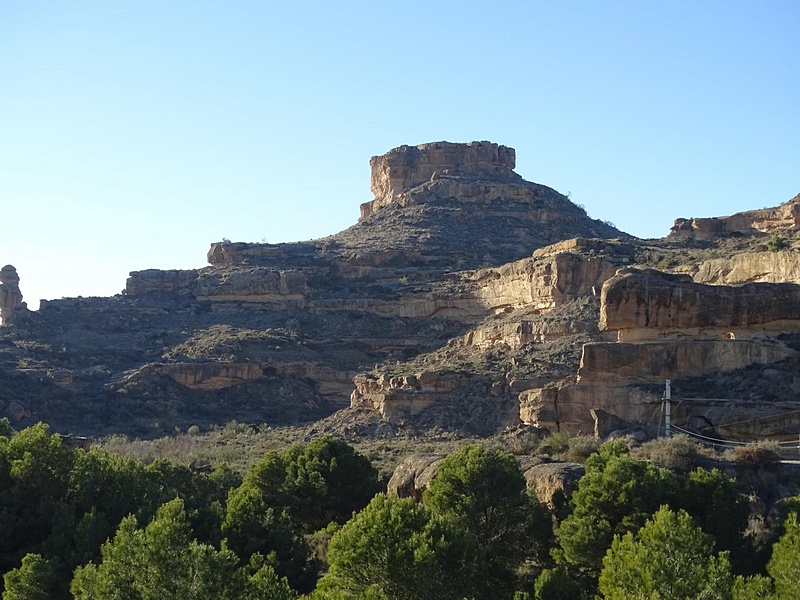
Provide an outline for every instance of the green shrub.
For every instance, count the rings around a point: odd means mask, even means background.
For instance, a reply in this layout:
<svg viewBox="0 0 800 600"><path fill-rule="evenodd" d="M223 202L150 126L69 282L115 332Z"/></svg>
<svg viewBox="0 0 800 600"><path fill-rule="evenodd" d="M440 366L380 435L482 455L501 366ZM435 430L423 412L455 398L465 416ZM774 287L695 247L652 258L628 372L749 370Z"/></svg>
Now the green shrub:
<svg viewBox="0 0 800 600"><path fill-rule="evenodd" d="M566 453L566 458L576 462L584 462L587 458L598 450L601 444L600 440L597 439L592 436L576 436L568 440L568 449Z"/></svg>
<svg viewBox="0 0 800 600"><path fill-rule="evenodd" d="M785 249L789 248L789 242L784 238L776 234L774 234L766 244L768 249L772 252L778 252Z"/></svg>
<svg viewBox="0 0 800 600"><path fill-rule="evenodd" d="M569 435L564 432L558 432L552 434L541 441L538 446L536 453L539 454L544 454L552 456L564 453L569 449Z"/></svg>

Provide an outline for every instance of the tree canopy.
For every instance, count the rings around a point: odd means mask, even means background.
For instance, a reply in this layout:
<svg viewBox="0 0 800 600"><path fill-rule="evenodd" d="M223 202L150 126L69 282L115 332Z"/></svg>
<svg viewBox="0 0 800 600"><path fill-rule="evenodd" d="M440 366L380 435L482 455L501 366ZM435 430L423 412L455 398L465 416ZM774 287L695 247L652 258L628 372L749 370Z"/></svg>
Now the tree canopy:
<svg viewBox="0 0 800 600"><path fill-rule="evenodd" d="M603 568L599 578L599 589L604 598L611 600L630 600L644 598L657 598L661 600L685 600L689 598L702 598L710 600L731 600L732 580L727 553L713 554L714 544L712 537L702 532L685 511L676 513L665 506L658 510L638 532L615 536L610 549L603 560Z"/></svg>

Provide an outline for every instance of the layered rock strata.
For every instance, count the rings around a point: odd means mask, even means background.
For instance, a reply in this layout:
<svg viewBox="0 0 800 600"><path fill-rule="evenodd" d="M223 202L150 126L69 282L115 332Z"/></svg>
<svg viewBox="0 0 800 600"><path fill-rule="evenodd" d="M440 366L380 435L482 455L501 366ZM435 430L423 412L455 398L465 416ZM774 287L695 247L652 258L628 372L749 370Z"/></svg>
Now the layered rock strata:
<svg viewBox="0 0 800 600"><path fill-rule="evenodd" d="M800 252L793 251L769 252L764 251L739 253L727 258L712 259L702 262L692 274L693 280L697 283L720 285L735 285L760 282L777 283L795 283L800 282Z"/></svg>
<svg viewBox="0 0 800 600"><path fill-rule="evenodd" d="M619 341L584 344L578 376L573 380L526 391L520 395L520 416L523 421L562 430L587 433L592 429L592 409L602 410L626 422L655 427L662 407L660 395L649 390L667 379L676 380L740 371L756 365L777 365L797 358L797 350L783 341L783 333L800 330L800 285L756 283L739 286L711 286L694 283L687 275L673 275L650 270L622 269L604 284L601 296L600 328L615 333ZM693 420L712 428L742 409L742 401L694 398L686 403L681 414L684 425ZM755 413L765 413L768 402L751 400L748 407ZM726 404L727 418L721 419L720 404Z"/></svg>
<svg viewBox="0 0 800 600"><path fill-rule="evenodd" d="M653 270L623 269L604 284L601 296L600 328L617 331L619 341L654 339L683 336L699 337L704 336L738 338L766 333L800 330L800 285L757 283L734 286L713 286L694 283L689 276L668 274Z"/></svg>
<svg viewBox="0 0 800 600"><path fill-rule="evenodd" d="M370 160L371 174L371 189L376 199L361 206L361 219L365 218L382 207L392 204L407 205L409 190L439 177L457 177L462 184L461 194L451 189L451 195L462 198L476 196L469 191L470 179L477 179L486 182L497 181L522 180L513 170L515 166L515 152L512 148L485 141L464 144L438 142L413 146L400 146L381 156L375 156Z"/></svg>
<svg viewBox="0 0 800 600"><path fill-rule="evenodd" d="M787 202L777 207L743 212L724 217L676 219L671 231L671 236L705 239L734 234L748 234L773 232L777 230L796 229L800 226L800 194Z"/></svg>
<svg viewBox="0 0 800 600"><path fill-rule="evenodd" d="M460 293L463 310L472 316L480 316L483 320L462 337L449 342L450 346L467 346L487 351L519 351L527 345L552 341L567 336L583 334L599 336L596 321L596 313L586 306L581 314L590 318L549 317L553 310L581 299L587 302L596 302L604 281L613 276L619 266L631 260L632 249L628 244L617 241L576 238L534 251L533 257L514 262L497 269L485 269L474 273L461 284L468 288ZM536 375L513 375L513 361L506 376L455 373L444 369L437 371L416 371L403 375L373 373L357 376L350 406L374 408L387 418L406 418L420 413L457 395L465 396L483 379L494 397L519 394L523 390L544 385L550 378ZM438 362L448 363L443 356Z"/></svg>

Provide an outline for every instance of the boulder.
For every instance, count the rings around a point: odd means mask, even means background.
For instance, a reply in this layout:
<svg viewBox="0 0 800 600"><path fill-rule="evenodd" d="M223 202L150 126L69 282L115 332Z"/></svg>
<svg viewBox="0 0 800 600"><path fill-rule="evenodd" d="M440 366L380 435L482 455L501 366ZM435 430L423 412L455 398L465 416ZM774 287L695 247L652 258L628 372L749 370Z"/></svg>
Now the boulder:
<svg viewBox="0 0 800 600"><path fill-rule="evenodd" d="M422 499L422 495L438 472L438 466L445 457L441 455L427 454L412 454L404 459L397 467L387 485L387 492L402 498L413 498L419 503Z"/></svg>
<svg viewBox="0 0 800 600"><path fill-rule="evenodd" d="M578 482L584 473L584 466L576 463L542 463L533 466L524 471L524 475L528 489L532 489L541 503L553 509L567 501L570 497Z"/></svg>

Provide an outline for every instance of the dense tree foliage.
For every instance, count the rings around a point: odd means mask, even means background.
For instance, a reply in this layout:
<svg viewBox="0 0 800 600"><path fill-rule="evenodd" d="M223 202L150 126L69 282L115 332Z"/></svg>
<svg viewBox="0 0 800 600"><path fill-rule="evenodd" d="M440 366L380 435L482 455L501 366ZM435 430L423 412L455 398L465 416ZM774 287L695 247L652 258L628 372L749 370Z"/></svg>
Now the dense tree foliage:
<svg viewBox="0 0 800 600"><path fill-rule="evenodd" d="M27 554L22 560L20 568L13 569L4 575L5 589L2 600L48 600L53 597L57 586L56 571L52 562L45 559L40 554Z"/></svg>
<svg viewBox="0 0 800 600"><path fill-rule="evenodd" d="M122 522L113 540L103 545L100 565L92 563L77 569L70 589L77 600L162 600L166 598L201 600L212 598L273 598L277 600L293 598L294 594L286 582L278 579L268 564L264 566L253 577L236 567L238 560L234 553L224 548L220 550L192 539L191 527L185 513L183 501L177 498L159 508L154 518L145 529L138 529L135 517L126 517Z"/></svg>
<svg viewBox="0 0 800 600"><path fill-rule="evenodd" d="M518 567L527 561L539 566L546 562L552 542L552 520L549 512L535 497L527 493L525 481L515 457L501 451L490 452L480 445L467 445L449 456L439 465L437 475L424 495L424 504L437 514L447 517L472 535L483 557L484 578L491 587L496 597L508 597L514 592Z"/></svg>
<svg viewBox="0 0 800 600"><path fill-rule="evenodd" d="M381 494L375 497L365 509L356 515L333 535L328 548L329 572L323 579L315 598L357 597L387 598L392 600L457 599L479 595L483 585L479 577L481 564L473 538L454 523L443 517L435 515L423 505L418 505L410 499L399 499Z"/></svg>
<svg viewBox="0 0 800 600"><path fill-rule="evenodd" d="M587 460L585 472L565 510L555 516L528 492L515 456L469 444L445 458L421 503L375 493L380 487L372 464L343 441L328 437L267 454L242 477L223 466L205 475L163 459L149 464L96 449L87 452L67 447L42 424L15 433L0 418L0 558L4 600L196 598L291 599L304 592L313 600L402 600L406 598L582 600L596 596L609 598L702 597L740 600L798 598L797 582L800 578L800 526L795 515L800 499L783 501L784 525L763 532L763 546L757 551L745 534L749 509L735 481L715 469L676 474L631 456L623 442L609 442Z"/></svg>
<svg viewBox="0 0 800 600"><path fill-rule="evenodd" d="M745 497L736 490L735 481L716 469L708 471L698 468L690 474L684 490L677 498L677 506L686 510L703 531L713 537L718 550L724 550L730 552L732 564L739 566L738 571L748 571L752 563L752 550L745 536L750 513L749 505Z"/></svg>
<svg viewBox="0 0 800 600"><path fill-rule="evenodd" d="M564 567L560 566L556 568L545 570L537 579L535 583L535 600L586 600L586 595L582 587L574 580L570 576Z"/></svg>
<svg viewBox="0 0 800 600"><path fill-rule="evenodd" d="M585 466L585 473L571 499L572 512L560 525L557 533L561 548L558 558L578 572L593 578L599 575L603 558L612 541L614 536L637 531L662 504L673 504L680 484L678 477L669 471L648 462L638 460L630 456L626 445L621 442L611 442L602 446L598 452L587 459Z"/></svg>
<svg viewBox="0 0 800 600"><path fill-rule="evenodd" d="M796 513L790 513L785 523L785 532L774 546L772 556L767 566L767 571L774 581L774 585L777 597L781 599L792 600L800 599L800 524L797 519Z"/></svg>
<svg viewBox="0 0 800 600"><path fill-rule="evenodd" d="M284 494L289 500L286 507L289 514L305 531L311 532L322 528L333 522L342 524L349 520L354 512L363 509L382 487L378 480L377 471L365 457L359 454L348 443L328 435L304 445L298 443L286 450L282 455L286 470L286 474L283 486Z"/></svg>
<svg viewBox="0 0 800 600"><path fill-rule="evenodd" d="M657 598L661 600L684 600L688 598L703 598L711 600L730 600L732 592L732 578L726 552L715 556L713 538L702 532L685 511L676 513L663 506L638 532L615 537L609 550L603 561L603 567L599 580L599 590L608 600L623 600L643 598Z"/></svg>

